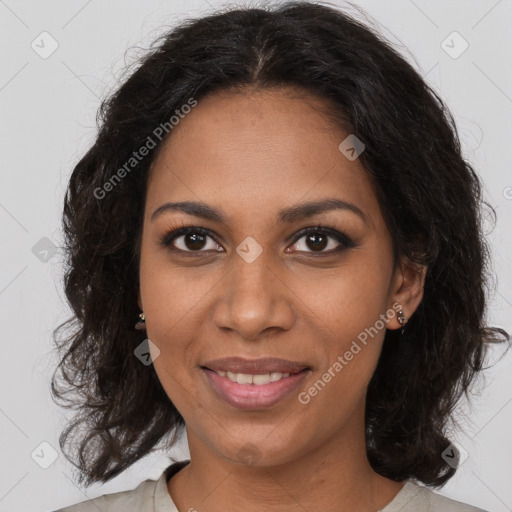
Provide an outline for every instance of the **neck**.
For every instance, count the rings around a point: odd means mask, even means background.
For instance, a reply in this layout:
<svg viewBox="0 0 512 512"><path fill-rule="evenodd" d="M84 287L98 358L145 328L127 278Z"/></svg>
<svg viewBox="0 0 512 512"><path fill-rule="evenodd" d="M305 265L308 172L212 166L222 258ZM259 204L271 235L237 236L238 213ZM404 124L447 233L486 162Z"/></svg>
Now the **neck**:
<svg viewBox="0 0 512 512"><path fill-rule="evenodd" d="M395 482L379 475L372 469L367 459L364 432L359 426L351 431L350 425L345 425L343 431L334 436L326 443L315 447L313 451L279 464L244 465L222 457L210 450L192 430L187 428L187 434L191 455L189 464L170 479L168 483L169 493L179 510L207 510L211 512L219 512L232 509L235 502L237 509L252 512L271 510L275 512L303 512L307 510L321 510L325 512L377 512L390 503L403 486L403 483ZM353 435L360 431L364 435Z"/></svg>

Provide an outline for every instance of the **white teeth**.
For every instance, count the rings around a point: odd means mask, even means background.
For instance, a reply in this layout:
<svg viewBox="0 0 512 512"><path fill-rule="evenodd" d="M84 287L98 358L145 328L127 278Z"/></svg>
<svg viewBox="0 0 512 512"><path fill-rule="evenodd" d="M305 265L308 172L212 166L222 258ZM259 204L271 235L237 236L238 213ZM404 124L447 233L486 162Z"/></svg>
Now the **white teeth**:
<svg viewBox="0 0 512 512"><path fill-rule="evenodd" d="M248 374L244 374L238 373L236 375L236 382L238 382L240 384L252 384L253 380L253 376Z"/></svg>
<svg viewBox="0 0 512 512"><path fill-rule="evenodd" d="M285 373L281 374L280 372L274 372L270 374L270 381L273 382L280 380L281 378L288 377L289 375L289 373Z"/></svg>
<svg viewBox="0 0 512 512"><path fill-rule="evenodd" d="M255 385L263 385L272 382L270 374L266 374L262 375L254 375L252 378L252 383Z"/></svg>
<svg viewBox="0 0 512 512"><path fill-rule="evenodd" d="M272 373L256 375L248 374L227 372L219 370L217 372L220 376L229 378L233 382L241 384L247 384L262 385L278 381L289 376L291 374L287 373L273 372Z"/></svg>

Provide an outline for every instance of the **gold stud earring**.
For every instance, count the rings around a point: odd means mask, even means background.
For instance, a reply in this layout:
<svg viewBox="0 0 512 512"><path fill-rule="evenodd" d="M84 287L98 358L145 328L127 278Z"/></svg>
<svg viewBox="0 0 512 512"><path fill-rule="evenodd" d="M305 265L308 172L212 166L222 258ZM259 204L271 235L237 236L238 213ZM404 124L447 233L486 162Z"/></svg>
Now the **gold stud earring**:
<svg viewBox="0 0 512 512"><path fill-rule="evenodd" d="M145 315L142 311L139 315L139 319L140 319L135 325L135 329L138 330L145 330Z"/></svg>

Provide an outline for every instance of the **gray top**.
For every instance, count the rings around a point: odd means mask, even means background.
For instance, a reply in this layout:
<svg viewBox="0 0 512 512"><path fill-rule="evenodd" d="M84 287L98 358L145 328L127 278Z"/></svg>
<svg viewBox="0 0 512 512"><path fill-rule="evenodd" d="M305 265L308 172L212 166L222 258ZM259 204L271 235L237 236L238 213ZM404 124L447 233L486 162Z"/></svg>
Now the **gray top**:
<svg viewBox="0 0 512 512"><path fill-rule="evenodd" d="M145 480L134 489L101 496L81 503L60 509L54 512L179 512L168 492L167 482L172 476L190 462L186 460L177 462L166 468L158 480ZM488 512L486 511L445 497L411 480L407 480L405 484L392 501L382 509L376 512Z"/></svg>

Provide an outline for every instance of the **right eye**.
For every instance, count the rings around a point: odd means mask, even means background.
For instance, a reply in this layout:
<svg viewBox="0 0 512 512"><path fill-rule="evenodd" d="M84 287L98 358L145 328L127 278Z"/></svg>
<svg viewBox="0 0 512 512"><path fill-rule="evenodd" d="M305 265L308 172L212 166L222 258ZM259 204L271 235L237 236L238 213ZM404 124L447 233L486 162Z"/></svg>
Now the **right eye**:
<svg viewBox="0 0 512 512"><path fill-rule="evenodd" d="M165 247L172 251L179 252L187 252L191 253L198 252L207 252L211 251L220 252L216 247L220 247L219 245L209 231L198 227L183 227L171 230L163 236L160 243ZM212 243L208 249L208 238L212 239L213 245ZM205 246L207 247L205 251Z"/></svg>

